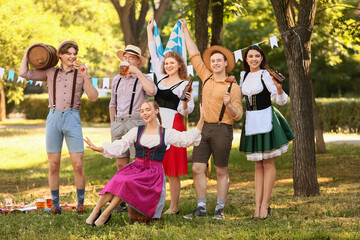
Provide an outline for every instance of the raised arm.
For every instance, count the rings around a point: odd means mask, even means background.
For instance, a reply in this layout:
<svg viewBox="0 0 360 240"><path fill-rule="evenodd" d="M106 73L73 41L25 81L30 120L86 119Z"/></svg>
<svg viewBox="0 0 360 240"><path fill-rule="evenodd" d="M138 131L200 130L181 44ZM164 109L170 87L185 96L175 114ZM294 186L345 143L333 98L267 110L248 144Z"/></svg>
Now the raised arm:
<svg viewBox="0 0 360 240"><path fill-rule="evenodd" d="M162 69L163 62L161 58L158 55L156 50L156 46L153 32L154 28L154 22L153 18L151 18L148 23L147 27L148 41L148 45L151 58L150 61L152 65L153 71L155 73L158 80L158 81L166 76L166 74L163 74Z"/></svg>
<svg viewBox="0 0 360 240"><path fill-rule="evenodd" d="M199 52L198 48L193 40L189 31L187 27L187 24L185 19L180 19L179 22L180 20L183 29L186 45L188 51L190 56Z"/></svg>

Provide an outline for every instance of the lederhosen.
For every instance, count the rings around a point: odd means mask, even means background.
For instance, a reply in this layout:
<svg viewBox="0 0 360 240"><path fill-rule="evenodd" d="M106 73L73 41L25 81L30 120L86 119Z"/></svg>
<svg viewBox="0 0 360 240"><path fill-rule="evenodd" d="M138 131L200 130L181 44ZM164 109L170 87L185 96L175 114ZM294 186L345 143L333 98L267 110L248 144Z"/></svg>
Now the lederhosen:
<svg viewBox="0 0 360 240"><path fill-rule="evenodd" d="M229 124L221 123L225 112L226 108L225 104L223 104L219 114L219 118L217 123L211 123L205 122L202 133L202 140L198 146L194 147L193 156L193 162L205 163L208 164L208 161L211 154L214 156L214 162L216 166L221 167L227 167L233 136L233 126ZM212 76L211 74L203 83L203 90L205 85ZM227 91L229 93L231 92L232 84L231 82L228 86Z"/></svg>

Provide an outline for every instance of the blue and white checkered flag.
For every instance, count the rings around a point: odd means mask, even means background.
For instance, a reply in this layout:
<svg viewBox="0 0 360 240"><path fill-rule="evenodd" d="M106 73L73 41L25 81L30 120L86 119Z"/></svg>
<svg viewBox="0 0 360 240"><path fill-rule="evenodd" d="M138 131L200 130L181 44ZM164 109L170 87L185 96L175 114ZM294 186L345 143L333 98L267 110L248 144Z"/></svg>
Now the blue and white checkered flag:
<svg viewBox="0 0 360 240"><path fill-rule="evenodd" d="M165 52L170 50L178 52L183 58L184 60L185 66L187 66L187 55L185 41L184 34L182 30L181 23L180 21L177 21L170 35L170 37L165 49Z"/></svg>
<svg viewBox="0 0 360 240"><path fill-rule="evenodd" d="M164 52L163 48L159 31L158 27L154 19L154 33L155 43L157 51L158 57L162 59L163 60L165 52L168 51L175 51L179 53L183 58L184 60L185 66L187 66L187 55L185 42L184 35L182 30L180 21L177 22L174 27L170 35L169 39Z"/></svg>
<svg viewBox="0 0 360 240"><path fill-rule="evenodd" d="M159 58L163 60L164 56L164 52L162 43L158 27L156 23L155 19L153 20L154 28L154 34L156 49L158 51L156 51Z"/></svg>

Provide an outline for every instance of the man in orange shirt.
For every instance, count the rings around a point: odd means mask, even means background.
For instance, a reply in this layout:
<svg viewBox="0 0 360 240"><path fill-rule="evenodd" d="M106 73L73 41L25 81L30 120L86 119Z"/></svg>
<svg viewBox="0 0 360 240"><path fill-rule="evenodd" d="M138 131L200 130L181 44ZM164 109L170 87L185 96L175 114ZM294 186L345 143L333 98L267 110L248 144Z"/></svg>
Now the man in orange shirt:
<svg viewBox="0 0 360 240"><path fill-rule="evenodd" d="M223 211L229 188L228 161L232 144L233 134L233 121L241 119L243 113L241 99L241 91L233 76L229 77L227 74L232 71L235 65L234 58L231 51L221 46L213 46L209 48L204 52L202 61L199 51L190 34L185 20L181 19L183 29L188 52L193 65L203 84L202 97L203 107L205 111L205 122L202 134L202 139L200 145L194 148L192 160L192 167L195 191L198 203L196 209L191 213L183 217L190 220L194 217L206 217L206 196L207 182L205 173L208 160L211 154L213 154L217 177L217 204L213 218L221 220L225 218Z"/></svg>

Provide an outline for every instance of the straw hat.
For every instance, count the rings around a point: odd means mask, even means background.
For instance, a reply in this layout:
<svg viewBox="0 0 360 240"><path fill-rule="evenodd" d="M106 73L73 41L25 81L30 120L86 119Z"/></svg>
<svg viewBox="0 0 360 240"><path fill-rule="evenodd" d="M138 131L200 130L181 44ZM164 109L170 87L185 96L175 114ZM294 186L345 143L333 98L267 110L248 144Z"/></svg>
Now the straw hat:
<svg viewBox="0 0 360 240"><path fill-rule="evenodd" d="M214 45L207 49L205 51L203 55L203 60L207 68L211 71L210 60L210 58L212 54L214 51L218 51L222 53L226 58L227 62L226 73L227 73L231 72L235 65L235 62L234 57L231 51L228 49L224 47L218 45Z"/></svg>
<svg viewBox="0 0 360 240"><path fill-rule="evenodd" d="M139 57L141 61L139 65L139 67L140 67L144 66L147 62L147 59L141 55L141 49L139 47L132 45L127 45L125 49L126 50L121 50L117 51L117 55L123 62L123 56L125 53L129 53L135 55Z"/></svg>
<svg viewBox="0 0 360 240"><path fill-rule="evenodd" d="M59 49L64 45L70 43L76 45L78 48L78 46L77 42L69 40L63 40L59 45L57 51L57 56L59 53Z"/></svg>

